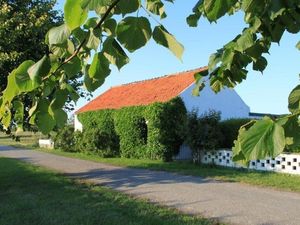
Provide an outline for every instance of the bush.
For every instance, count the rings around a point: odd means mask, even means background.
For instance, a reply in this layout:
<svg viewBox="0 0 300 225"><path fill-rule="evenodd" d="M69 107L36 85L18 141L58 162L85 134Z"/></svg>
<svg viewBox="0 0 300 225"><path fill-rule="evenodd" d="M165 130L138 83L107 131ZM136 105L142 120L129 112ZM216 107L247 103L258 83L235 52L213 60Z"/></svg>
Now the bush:
<svg viewBox="0 0 300 225"><path fill-rule="evenodd" d="M234 144L234 140L236 140L238 136L238 132L240 127L245 124L251 121L251 119L247 118L243 118L239 119L231 119L220 122L221 131L223 135L223 140L221 144L221 147L226 148L232 148Z"/></svg>
<svg viewBox="0 0 300 225"><path fill-rule="evenodd" d="M97 111L84 112L78 115L78 119L83 125L83 133L82 135L86 137L80 142L82 143L77 142L78 148L81 151L87 151L83 145L89 146L90 150L96 152L104 157L115 156L119 155L120 148L119 137L116 133L114 121L114 110L101 110ZM97 140L93 141L92 136L96 137L101 139L102 143L97 143ZM86 140L90 140L93 144L86 143L85 139ZM81 139L80 134L77 134L77 139ZM89 133L92 135L91 137L88 137ZM99 150L91 150L97 148ZM106 141L102 139L106 138ZM106 142L105 145L103 142Z"/></svg>
<svg viewBox="0 0 300 225"><path fill-rule="evenodd" d="M167 161L172 160L172 156L178 153L180 145L183 144L186 121L186 110L184 104L180 98L175 98L170 101L165 103L156 103L145 106L137 106L127 107L117 110L102 110L83 113L78 115L79 120L83 124L84 132L88 129L97 128L102 132L108 135L107 138L113 142L120 150L120 156L128 158L138 158L161 159ZM118 141L119 145L116 144Z"/></svg>
<svg viewBox="0 0 300 225"><path fill-rule="evenodd" d="M58 148L64 151L71 152L72 152L76 151L75 147L74 134L74 128L70 126L65 126L57 132L53 139L54 143L54 147L57 149Z"/></svg>
<svg viewBox="0 0 300 225"><path fill-rule="evenodd" d="M204 114L199 117L197 111L194 111L188 114L187 133L186 143L188 144L191 149L193 153L194 159L199 162L201 158L201 152L214 150L219 147L222 142L222 135L221 130L219 125L220 117L220 113L215 111L210 111Z"/></svg>
<svg viewBox="0 0 300 225"><path fill-rule="evenodd" d="M141 106L137 106L135 107L128 107L117 110L114 114L114 120L115 124L116 132L120 138L120 153L122 157L131 158L147 158L146 152L148 131L146 135L144 131L148 130L145 117L143 113L145 108ZM141 123L145 120L145 124Z"/></svg>
<svg viewBox="0 0 300 225"><path fill-rule="evenodd" d="M91 152L98 155L102 157L111 157L116 156L120 153L115 149L119 149L117 145L118 145L118 141L114 140L112 140L110 135L104 132L97 128L90 128L86 129L82 132L77 131L74 136L76 148L76 151L88 153Z"/></svg>

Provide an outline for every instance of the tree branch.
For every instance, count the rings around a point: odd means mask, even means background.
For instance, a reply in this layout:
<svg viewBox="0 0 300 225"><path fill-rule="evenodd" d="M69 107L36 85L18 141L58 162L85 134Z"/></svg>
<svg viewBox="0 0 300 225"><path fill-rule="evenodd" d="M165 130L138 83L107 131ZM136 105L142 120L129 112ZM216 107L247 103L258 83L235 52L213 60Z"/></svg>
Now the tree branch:
<svg viewBox="0 0 300 225"><path fill-rule="evenodd" d="M43 78L43 81L51 76L51 74L55 74L62 66L68 63L74 58L76 57L85 43L88 39L88 37L85 37L73 54L69 57L63 62L59 65L55 71L49 75ZM101 18L100 20L93 29L95 30L96 29L100 28L102 24L103 24L105 20L109 15L112 10L121 0L115 0L109 7L105 13Z"/></svg>

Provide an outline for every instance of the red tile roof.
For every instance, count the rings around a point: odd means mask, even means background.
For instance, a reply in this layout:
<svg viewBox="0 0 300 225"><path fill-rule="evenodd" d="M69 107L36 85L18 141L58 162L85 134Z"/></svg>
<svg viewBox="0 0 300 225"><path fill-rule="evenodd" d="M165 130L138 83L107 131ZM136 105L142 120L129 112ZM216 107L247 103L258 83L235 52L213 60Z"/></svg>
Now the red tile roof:
<svg viewBox="0 0 300 225"><path fill-rule="evenodd" d="M147 105L156 102L166 102L177 96L194 82L194 74L201 71L207 70L207 67L197 69L188 71L147 80L135 82L118 86L113 87L96 98L88 103L77 111L76 114L88 111L92 111L104 109L117 109L128 106Z"/></svg>

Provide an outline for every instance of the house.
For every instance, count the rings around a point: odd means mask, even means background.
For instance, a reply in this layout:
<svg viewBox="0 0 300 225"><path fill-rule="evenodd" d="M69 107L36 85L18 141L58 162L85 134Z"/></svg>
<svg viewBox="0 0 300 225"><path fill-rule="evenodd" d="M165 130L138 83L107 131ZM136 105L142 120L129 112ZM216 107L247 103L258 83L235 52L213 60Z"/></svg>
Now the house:
<svg viewBox="0 0 300 225"><path fill-rule="evenodd" d="M249 117L250 109L237 93L232 89L227 88L215 94L208 85L201 91L200 96L193 96L192 91L195 86L194 81L194 74L208 69L205 67L197 69L183 72L160 77L148 80L140 81L113 87L108 90L78 110L75 114L75 130L81 130L83 129L82 125L78 119L77 115L84 112L108 109L119 109L124 107L144 105L148 105L155 102L166 102L178 96L183 100L187 111L197 110L200 115L209 110L213 110L220 111L222 120L232 118L245 118Z"/></svg>
<svg viewBox="0 0 300 225"><path fill-rule="evenodd" d="M176 159L191 159L192 155L189 147L183 144L184 142L177 131L182 123L176 114L183 107L185 112L190 112L196 109L199 115L211 110L215 110L221 112L221 119L240 118L248 118L250 111L249 107L233 89L226 88L216 94L211 89L208 84L201 92L199 96L193 96L192 91L195 86L194 74L203 71L207 70L207 67L197 69L169 75L147 80L140 81L113 87L94 99L78 110L75 114L75 130L82 131L84 127L77 117L85 118L87 126L94 127L96 123L99 128L99 124L94 121L103 116L101 113L113 111L120 115L127 109L142 108L154 106L156 104L166 104L170 103L171 107L168 112L167 124L165 123L162 114L166 119L166 113L165 109L161 110L156 119L146 114L145 109L141 115L138 110L132 112L127 115L127 120L108 119L102 118L105 122L109 120L111 124L103 127L115 127L113 131L109 131L109 133L116 133L120 139L120 148L121 156L126 157L140 157L131 152L137 152L145 148L149 158L158 159L170 160L170 151L178 155ZM128 115L131 119L130 129L121 132L118 126L128 123ZM167 141L161 141L159 137L160 134L167 138ZM136 130L147 130L142 134L136 134ZM180 99L179 105L172 104L176 99ZM140 121L140 127L133 121ZM135 135L135 137L128 138L128 135ZM143 136L144 140L137 140ZM153 135L159 138L153 139ZM164 126L156 124L166 124ZM161 120L155 122L152 120ZM147 140L148 136L152 138ZM157 110L152 107L152 110ZM127 142L130 138L130 143ZM94 111L98 112L92 113Z"/></svg>

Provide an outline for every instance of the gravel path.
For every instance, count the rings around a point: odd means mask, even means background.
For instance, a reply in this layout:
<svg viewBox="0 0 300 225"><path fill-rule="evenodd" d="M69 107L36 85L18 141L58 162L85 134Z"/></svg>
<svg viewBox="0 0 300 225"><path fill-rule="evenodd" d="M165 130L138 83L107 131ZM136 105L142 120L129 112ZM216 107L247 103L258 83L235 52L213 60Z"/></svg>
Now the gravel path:
<svg viewBox="0 0 300 225"><path fill-rule="evenodd" d="M28 150L15 149L11 147L0 146L0 156L18 159L62 172L71 177L83 179L99 184L108 186L116 190L120 191L155 202L172 207L174 207L186 213L193 214L199 214L205 217L217 219L223 222L231 224L252 225L300 225L300 194L250 186L237 183L219 182L213 180L190 176L186 176L165 172L158 172L141 169L132 169L119 167L77 159L64 157L51 154Z"/></svg>

